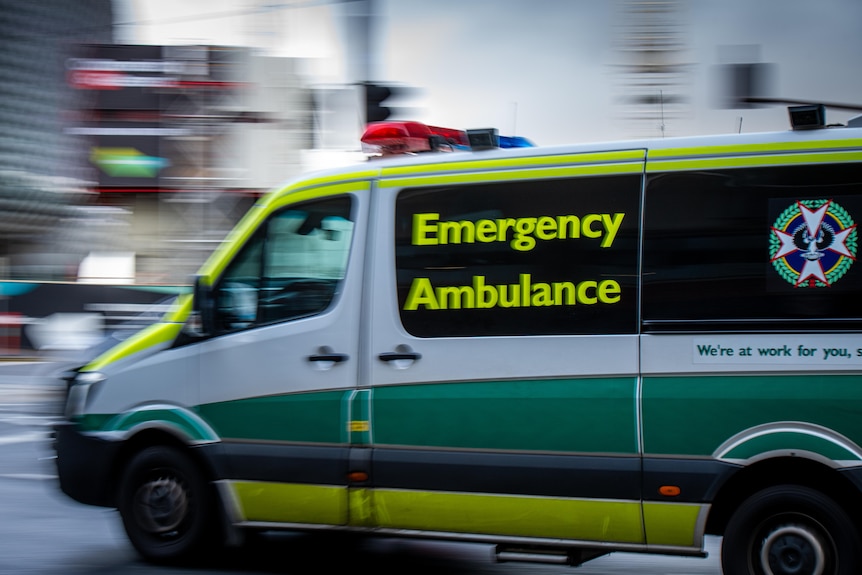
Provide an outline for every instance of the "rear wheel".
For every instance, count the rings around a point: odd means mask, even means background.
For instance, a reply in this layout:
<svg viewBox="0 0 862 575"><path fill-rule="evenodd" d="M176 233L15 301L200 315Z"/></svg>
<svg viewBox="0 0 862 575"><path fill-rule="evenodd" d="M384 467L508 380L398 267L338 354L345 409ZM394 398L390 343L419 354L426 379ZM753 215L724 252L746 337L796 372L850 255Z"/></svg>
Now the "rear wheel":
<svg viewBox="0 0 862 575"><path fill-rule="evenodd" d="M169 561L193 558L211 538L214 532L213 493L195 463L175 447L155 446L144 449L132 457L123 475L119 495L119 509L127 535L135 548L145 558L152 561Z"/></svg>
<svg viewBox="0 0 862 575"><path fill-rule="evenodd" d="M732 516L725 533L722 545L722 567L724 575L852 575L860 573L859 537L856 527L844 510L830 498L819 492L805 487L787 485L765 489L748 498Z"/></svg>

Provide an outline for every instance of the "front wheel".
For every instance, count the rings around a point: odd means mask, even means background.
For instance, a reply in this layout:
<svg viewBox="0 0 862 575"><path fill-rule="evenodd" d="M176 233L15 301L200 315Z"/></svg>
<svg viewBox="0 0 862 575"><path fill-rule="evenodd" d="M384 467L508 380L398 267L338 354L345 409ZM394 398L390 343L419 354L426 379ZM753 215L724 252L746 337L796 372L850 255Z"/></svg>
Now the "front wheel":
<svg viewBox="0 0 862 575"><path fill-rule="evenodd" d="M122 477L119 494L119 509L126 532L132 544L143 557L152 561L172 561L194 557L213 534L213 500L212 491L197 467L185 454L175 448L163 446L153 446L143 450L131 458Z"/></svg>
<svg viewBox="0 0 862 575"><path fill-rule="evenodd" d="M766 489L755 494L741 504L728 523L722 545L722 568L724 575L852 575L860 573L859 537L856 527L845 511L830 498L818 491L800 486L786 485Z"/></svg>

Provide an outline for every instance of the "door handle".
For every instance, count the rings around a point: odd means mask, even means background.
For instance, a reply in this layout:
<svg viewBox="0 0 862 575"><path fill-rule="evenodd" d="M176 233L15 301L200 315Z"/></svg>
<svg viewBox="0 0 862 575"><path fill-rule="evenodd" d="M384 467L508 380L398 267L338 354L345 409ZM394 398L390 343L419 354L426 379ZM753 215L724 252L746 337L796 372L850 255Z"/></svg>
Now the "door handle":
<svg viewBox="0 0 862 575"><path fill-rule="evenodd" d="M348 360L349 358L348 354L337 353L328 346L322 346L318 349L318 353L311 355L307 357L308 361L315 362L327 362L340 363Z"/></svg>
<svg viewBox="0 0 862 575"><path fill-rule="evenodd" d="M408 361L415 361L421 359L421 354L412 350L409 345L399 344L393 352L384 352L379 354L378 357L381 361L385 362Z"/></svg>
<svg viewBox="0 0 862 575"><path fill-rule="evenodd" d="M417 360L421 358L421 354L417 352L385 352L378 355L380 361L388 362L402 360Z"/></svg>

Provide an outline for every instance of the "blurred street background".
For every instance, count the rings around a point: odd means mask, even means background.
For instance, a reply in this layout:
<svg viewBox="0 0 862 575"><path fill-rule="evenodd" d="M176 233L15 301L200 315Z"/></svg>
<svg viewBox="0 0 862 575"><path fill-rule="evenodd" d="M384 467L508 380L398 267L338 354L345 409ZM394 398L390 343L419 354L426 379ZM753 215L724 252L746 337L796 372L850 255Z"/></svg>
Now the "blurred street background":
<svg viewBox="0 0 862 575"><path fill-rule="evenodd" d="M858 74L862 4L857 0L511 0L68 0L0 0L0 358L21 359L84 347L106 331L121 326L134 330L141 315L164 309L165 299L188 289L196 269L259 196L307 171L364 161L358 140L367 120L408 119L459 129L495 127L504 135L522 135L541 145L620 139L788 129L786 102L827 103L827 122L842 123L861 112L862 75Z"/></svg>
<svg viewBox="0 0 862 575"><path fill-rule="evenodd" d="M406 119L457 129L496 127L502 135L524 135L539 145L788 129L787 103L827 103L827 121L840 124L861 113L862 2L856 0L151 0L0 0L0 509L0 573L311 573L346 568L358 573L572 573L570 567L492 563L490 546L381 540L345 555L291 534L215 565L184 569L142 564L124 537L116 512L77 504L59 493L52 457L50 428L61 415L62 385L56 374L109 333L130 334L165 311L176 295L189 290L195 271L248 208L265 192L309 171L366 161L358 141L367 120ZM712 575L718 573L719 540L708 539L709 560L614 554L577 568L583 574Z"/></svg>

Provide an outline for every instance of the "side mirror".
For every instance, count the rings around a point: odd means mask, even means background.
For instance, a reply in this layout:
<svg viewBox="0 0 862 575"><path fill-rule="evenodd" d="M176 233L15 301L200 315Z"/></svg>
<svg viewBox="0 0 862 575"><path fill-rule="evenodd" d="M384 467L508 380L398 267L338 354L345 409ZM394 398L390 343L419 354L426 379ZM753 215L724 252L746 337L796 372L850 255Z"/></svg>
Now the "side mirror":
<svg viewBox="0 0 862 575"><path fill-rule="evenodd" d="M190 322L190 327L200 335L203 336L214 333L215 319L215 313L214 298L212 286L204 282L204 276L196 276L194 284L193 297L193 317Z"/></svg>

